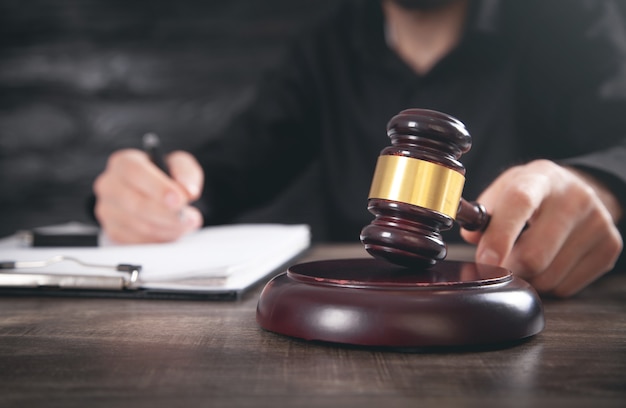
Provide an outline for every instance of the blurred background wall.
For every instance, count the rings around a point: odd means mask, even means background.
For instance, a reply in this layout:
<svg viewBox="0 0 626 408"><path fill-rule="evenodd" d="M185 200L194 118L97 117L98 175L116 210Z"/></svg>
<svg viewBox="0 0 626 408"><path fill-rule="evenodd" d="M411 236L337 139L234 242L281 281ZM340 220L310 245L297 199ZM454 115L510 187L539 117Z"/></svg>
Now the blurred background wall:
<svg viewBox="0 0 626 408"><path fill-rule="evenodd" d="M85 201L90 194L92 181L104 167L108 154L119 148L138 147L141 135L149 130L161 134L165 149L193 149L200 139L214 135L251 97L254 85L262 72L273 65L292 36L331 7L335 0L174 0L0 0L0 236L9 235L18 229L71 221L89 221Z"/></svg>

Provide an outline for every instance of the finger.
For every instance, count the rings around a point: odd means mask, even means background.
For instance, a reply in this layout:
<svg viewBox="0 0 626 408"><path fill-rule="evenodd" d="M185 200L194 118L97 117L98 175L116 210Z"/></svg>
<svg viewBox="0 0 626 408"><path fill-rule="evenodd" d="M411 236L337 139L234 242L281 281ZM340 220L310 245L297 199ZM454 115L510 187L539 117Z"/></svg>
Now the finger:
<svg viewBox="0 0 626 408"><path fill-rule="evenodd" d="M110 240L118 244L135 244L156 243L175 241L178 237L174 235L168 236L161 236L153 234L147 234L145 230L140 226L136 227L116 222L110 222L105 226L103 226L103 231Z"/></svg>
<svg viewBox="0 0 626 408"><path fill-rule="evenodd" d="M185 225L185 234L196 230L203 226L203 217L201 212L196 208L192 206L187 206L183 210L181 219Z"/></svg>
<svg viewBox="0 0 626 408"><path fill-rule="evenodd" d="M119 201L109 202L104 199L97 202L96 207L96 213L103 229L111 239L121 243L156 242L161 242L176 239L182 232L183 228L180 218L175 212L160 209L149 208L154 205L154 200L147 200L143 197L135 193L137 197L131 198L131 194L126 195Z"/></svg>
<svg viewBox="0 0 626 408"><path fill-rule="evenodd" d="M621 252L622 243L615 241L609 245L604 240L600 242L582 258L557 286L549 292L555 296L560 297L567 297L572 296L606 273L613 269L618 256L615 254Z"/></svg>
<svg viewBox="0 0 626 408"><path fill-rule="evenodd" d="M167 160L168 165L172 178L184 188L188 196L189 201L194 201L200 198L204 181L204 174L202 168L194 157L189 153L182 151L175 151L168 155Z"/></svg>
<svg viewBox="0 0 626 408"><path fill-rule="evenodd" d="M202 217L196 208L185 207L179 211L173 211L160 203L133 190L130 190L118 196L106 196L97 202L97 212L101 219L117 223L140 236L142 240L150 240L150 237L158 241L177 239L184 231L197 227L202 224Z"/></svg>
<svg viewBox="0 0 626 408"><path fill-rule="evenodd" d="M561 235L557 238L543 237L531 228L520 237L508 259L504 262L504 266L518 276L527 280L540 292L545 293L556 287L589 251L592 247L596 245L595 238L589 235L585 225L580 225L563 239ZM560 235L555 233L551 235Z"/></svg>
<svg viewBox="0 0 626 408"><path fill-rule="evenodd" d="M97 197L96 206L96 214L99 219L103 221L112 216L124 218L124 223L130 220L148 220L153 219L153 222L170 220L177 217L178 210L174 210L162 202L144 194L144 192L137 189L131 183L127 183L124 177L117 175L112 171L101 175L97 178L94 184L94 191ZM110 211L115 208L117 211Z"/></svg>
<svg viewBox="0 0 626 408"><path fill-rule="evenodd" d="M95 213L105 232L118 242L155 242L170 241L176 239L189 230L197 228L202 222L202 217L196 209L183 211L186 200L186 193L180 186L149 162L143 152L134 150L128 150L120 152L110 159L106 170L94 181L94 192L97 196ZM167 195L163 200L155 199L152 193L155 188L152 181L155 177L163 179L165 183L173 185L179 192L180 200L167 201Z"/></svg>
<svg viewBox="0 0 626 408"><path fill-rule="evenodd" d="M613 269L622 246L621 239L612 241L607 246L607 240L597 240L594 245L574 262L572 262L570 269L558 269L559 265L555 265L554 269L550 267L550 272L556 272L561 271L559 275L560 279L554 279L551 273L546 272L535 279L530 280L531 284L536 287L538 291L560 297L568 297L575 294L606 273ZM546 283L544 276L550 279Z"/></svg>
<svg viewBox="0 0 626 408"><path fill-rule="evenodd" d="M535 175L531 177L521 174L508 174L494 184L493 188L487 190L480 199L491 214L490 224L480 238L477 249L477 262L497 265L501 265L511 252L516 241L528 222L539 208L544 199L549 193L549 181L544 177ZM509 177L515 176L513 182L509 182Z"/></svg>
<svg viewBox="0 0 626 408"><path fill-rule="evenodd" d="M532 226L520 237L506 262L507 266L520 276L526 278L534 278L541 274L545 276L540 281L540 289L547 290L548 286L555 286L559 279L564 279L574 265L568 265L572 259L579 260L598 236L606 236L607 232L614 228L611 216L591 189L578 178L571 177L570 173L554 167L544 169L544 174L550 174L553 181L550 191L533 217Z"/></svg>
<svg viewBox="0 0 626 408"><path fill-rule="evenodd" d="M139 150L129 149L113 153L109 159L107 169L115 180L119 181L120 188L124 187L125 189L138 192L142 195L158 202L170 209L176 211L180 210L184 206L187 201L187 194L185 190L151 162L147 154Z"/></svg>
<svg viewBox="0 0 626 408"><path fill-rule="evenodd" d="M575 199L576 195L571 193L572 200L550 199L544 200L540 209L536 211L531 221L531 225L520 234L504 264L508 268L522 278L531 278L546 271L558 255L559 256L565 251L570 258L574 255L577 259L580 254L570 253L578 248L582 250L590 244L581 237L588 236L589 232L585 221L589 216L591 204L582 205L578 202L588 202L586 198ZM575 229L578 234L571 236Z"/></svg>
<svg viewBox="0 0 626 408"><path fill-rule="evenodd" d="M539 292L552 293L558 296L569 296L577 292L592 281L603 274L612 269L623 247L621 235L610 219L610 215L599 210L589 217L587 222L581 224L572 232L551 264L529 281Z"/></svg>
<svg viewBox="0 0 626 408"><path fill-rule="evenodd" d="M177 215L173 216L167 214L160 218L156 218L139 216L134 217L129 215L128 211L123 211L118 207L110 206L105 209L107 213L104 218L105 222L102 226L108 237L114 241L120 243L133 243L166 242L177 240L182 236L201 227L202 225L202 217L200 213L196 208L190 207L186 207L182 212L182 216Z"/></svg>

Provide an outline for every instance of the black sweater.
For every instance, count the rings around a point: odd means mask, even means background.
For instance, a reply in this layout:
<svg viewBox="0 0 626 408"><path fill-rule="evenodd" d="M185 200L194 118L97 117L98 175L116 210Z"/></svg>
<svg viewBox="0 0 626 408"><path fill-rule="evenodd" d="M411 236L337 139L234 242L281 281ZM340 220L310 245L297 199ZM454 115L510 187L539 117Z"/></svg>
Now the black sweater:
<svg viewBox="0 0 626 408"><path fill-rule="evenodd" d="M473 1L461 43L424 76L417 75L386 46L383 14L378 0L348 1L335 14L300 37L280 65L265 76L251 105L238 117L220 139L208 141L196 154L206 173L205 200L208 209L205 215L207 224L229 222L243 211L271 201L314 162L320 183L313 186L318 206L323 207L324 239L357 241L361 228L374 218L366 211L367 197L378 152L389 144L385 126L391 117L403 109L417 107L443 111L463 121L474 138L472 150L461 158L468 172L463 196L472 201L504 168L540 157L583 167L608 183L621 201L626 195L626 37L614 4L610 1L487 0Z"/></svg>

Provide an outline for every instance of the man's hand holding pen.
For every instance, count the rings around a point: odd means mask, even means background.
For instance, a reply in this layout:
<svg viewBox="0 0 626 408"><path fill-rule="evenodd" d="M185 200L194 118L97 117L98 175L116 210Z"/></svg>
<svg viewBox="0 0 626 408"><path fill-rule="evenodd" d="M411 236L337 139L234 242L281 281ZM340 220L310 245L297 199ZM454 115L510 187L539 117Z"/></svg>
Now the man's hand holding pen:
<svg viewBox="0 0 626 408"><path fill-rule="evenodd" d="M191 154L181 151L176 151L169 154L163 160L167 169L160 169L154 149L148 152L135 149L125 149L115 152L110 156L105 169L94 182L94 191L96 198L95 214L108 237L115 242L126 243L166 242L175 240L184 235L201 227L203 223L203 217L198 209L189 204L200 198L204 181L204 175L201 167Z"/></svg>

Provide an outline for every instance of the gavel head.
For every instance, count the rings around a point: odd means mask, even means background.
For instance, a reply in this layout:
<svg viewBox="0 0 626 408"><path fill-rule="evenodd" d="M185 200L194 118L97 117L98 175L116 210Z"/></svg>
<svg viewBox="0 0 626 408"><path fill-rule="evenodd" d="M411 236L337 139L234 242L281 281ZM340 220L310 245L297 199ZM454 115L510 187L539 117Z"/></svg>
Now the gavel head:
<svg viewBox="0 0 626 408"><path fill-rule="evenodd" d="M471 137L462 122L444 113L421 109L409 109L401 112L390 120L386 128L392 144L382 150L378 159L368 199L368 210L375 216L374 220L361 231L361 241L372 256L409 267L427 267L446 257L446 247L440 232L451 228L457 215L463 206L463 223L474 229L483 228L489 219L482 206L471 204L461 198L465 177L465 169L458 159L471 148Z"/></svg>

